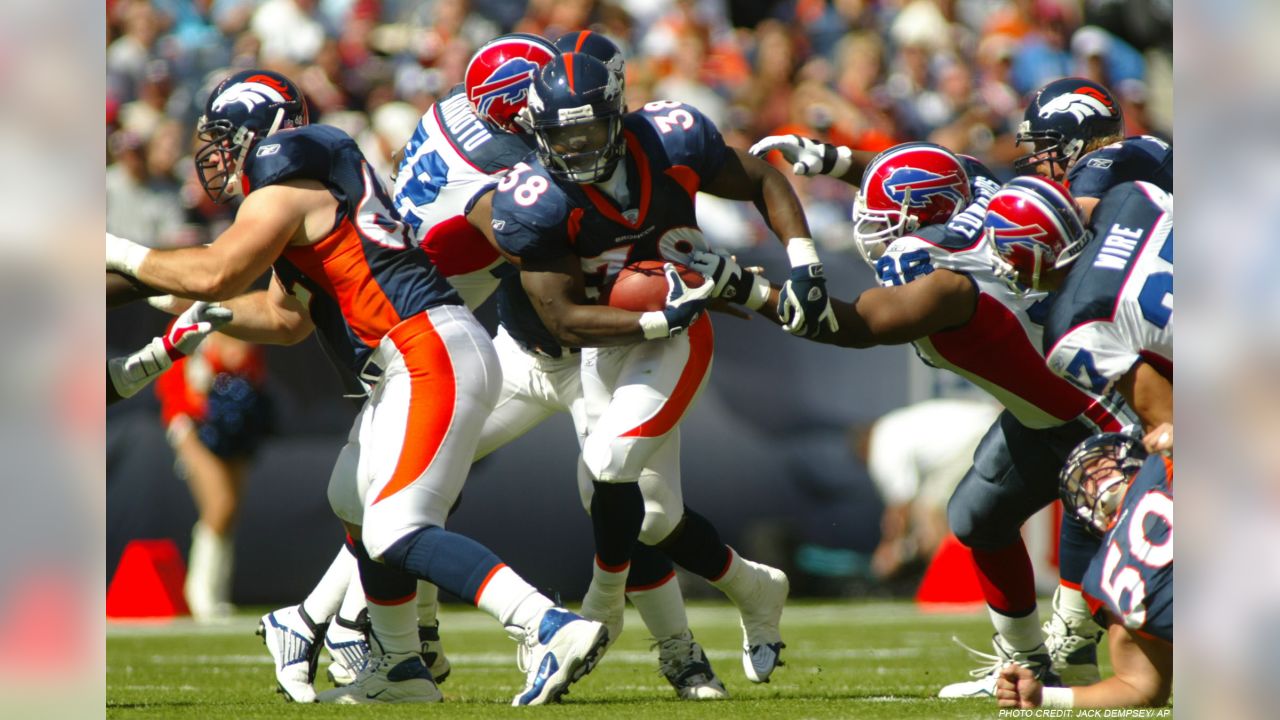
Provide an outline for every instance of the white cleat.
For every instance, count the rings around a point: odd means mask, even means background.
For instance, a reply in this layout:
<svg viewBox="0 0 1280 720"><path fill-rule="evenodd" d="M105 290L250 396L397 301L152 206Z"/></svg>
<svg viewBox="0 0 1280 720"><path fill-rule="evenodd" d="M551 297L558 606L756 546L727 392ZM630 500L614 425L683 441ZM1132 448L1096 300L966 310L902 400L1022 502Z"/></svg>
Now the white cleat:
<svg viewBox="0 0 1280 720"><path fill-rule="evenodd" d="M521 644L517 655L518 665L527 675L525 689L513 699L512 706L539 705L558 701L572 683L582 678L594 668L608 645L608 631L603 624L589 620L559 607L552 607L543 612L533 628L516 632Z"/></svg>
<svg viewBox="0 0 1280 720"><path fill-rule="evenodd" d="M419 638L421 645L421 653L434 679L437 684L445 682L451 672L451 665L444 653L439 633L439 624L438 620L429 626L418 626Z"/></svg>
<svg viewBox="0 0 1280 720"><path fill-rule="evenodd" d="M620 594L611 600L609 594L599 591L599 585L593 580L584 596L579 613L583 618L604 624L608 631L608 647L612 647L623 631L626 600L625 594Z"/></svg>
<svg viewBox="0 0 1280 720"><path fill-rule="evenodd" d="M1055 611L1051 618L1042 627L1045 637L1045 644L1052 661L1052 667L1066 686L1084 686L1099 682L1101 678L1097 658L1098 645L1104 634L1104 630L1090 618L1073 623Z"/></svg>
<svg viewBox="0 0 1280 720"><path fill-rule="evenodd" d="M276 610L261 617L256 633L261 636L274 662L278 689L287 699L295 702L310 703L316 701L316 694L313 686L320 647L317 641L317 627L299 605Z"/></svg>
<svg viewBox="0 0 1280 720"><path fill-rule="evenodd" d="M673 687L681 699L700 700L716 700L730 698L727 690L712 668L701 646L694 641L691 631L687 630L680 635L654 641L659 651L659 671Z"/></svg>
<svg viewBox="0 0 1280 720"><path fill-rule="evenodd" d="M995 654L988 654L967 646L954 637L955 642L981 660L981 666L969 672L974 680L950 684L940 690L937 697L946 699L967 698L994 698L996 682L1003 667L1013 661L1031 670L1036 678L1048 686L1061 686L1061 681L1053 671L1048 651L1043 643L1027 651L1018 651L1009 646L998 633L992 637Z"/></svg>
<svg viewBox="0 0 1280 720"><path fill-rule="evenodd" d="M342 687L353 683L368 661L370 654L370 650L367 638L368 627L367 612L363 610L356 620L350 621L336 616L325 633L324 646L332 661L327 670L328 679L337 687Z"/></svg>
<svg viewBox="0 0 1280 720"><path fill-rule="evenodd" d="M443 696L433 679L420 654L415 652L386 654L371 654L368 662L351 684L323 692L317 696L317 702L334 704L411 703L437 703L443 701Z"/></svg>
<svg viewBox="0 0 1280 720"><path fill-rule="evenodd" d="M751 573L752 585L749 591L732 599L739 609L744 636L743 657L744 673L749 680L756 683L766 683L777 666L784 664L780 657L781 650L785 647L780 634L780 622L785 603L789 593L789 581L785 573L775 568L739 558L746 565L741 571Z"/></svg>

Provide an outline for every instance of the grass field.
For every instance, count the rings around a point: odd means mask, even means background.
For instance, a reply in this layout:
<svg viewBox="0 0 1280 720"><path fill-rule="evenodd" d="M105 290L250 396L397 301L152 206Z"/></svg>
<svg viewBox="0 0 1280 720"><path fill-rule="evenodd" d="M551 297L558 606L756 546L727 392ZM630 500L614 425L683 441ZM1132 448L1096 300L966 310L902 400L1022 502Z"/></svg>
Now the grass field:
<svg viewBox="0 0 1280 720"><path fill-rule="evenodd" d="M681 702L657 671L656 651L651 651L639 618L629 609L624 634L595 671L574 686L562 705L518 710L507 706L524 681L514 666L515 644L487 617L470 608L447 606L441 612L442 637L454 671L441 687L447 701L441 706L380 706L344 707L288 704L276 693L270 658L253 632L258 616L245 614L224 625L200 627L185 621L157 625L111 624L107 636L107 716L117 718L206 718L225 720L248 718L427 717L472 718L529 715L538 717L683 718L992 718L998 715L993 701L942 701L932 697L941 685L963 679L975 663L951 639L953 635L975 648L989 650L990 629L985 614L921 614L909 603L847 601L839 604L789 604L782 621L787 665L776 671L770 684L753 685L742 675L736 612L728 604L694 604L689 611L691 625L733 698L719 703ZM328 688L322 659L319 689Z"/></svg>

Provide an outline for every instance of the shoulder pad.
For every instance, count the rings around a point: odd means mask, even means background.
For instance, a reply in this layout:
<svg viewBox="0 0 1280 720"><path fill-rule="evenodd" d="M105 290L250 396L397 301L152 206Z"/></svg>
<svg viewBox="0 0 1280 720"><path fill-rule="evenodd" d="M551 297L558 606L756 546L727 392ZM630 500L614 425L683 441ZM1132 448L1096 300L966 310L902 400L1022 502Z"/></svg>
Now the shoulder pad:
<svg viewBox="0 0 1280 720"><path fill-rule="evenodd" d="M640 110L629 113L624 117L624 128L636 134L647 154L662 153L667 164L691 167L704 181L714 177L722 166L728 150L720 133L712 121L693 106L675 101L654 101L647 104ZM650 157L650 161L662 161L656 157Z"/></svg>
<svg viewBox="0 0 1280 720"><path fill-rule="evenodd" d="M356 143L345 132L329 126L312 125L281 131L261 141L246 160L246 192L290 180L309 179L327 183L341 153L353 151L359 153Z"/></svg>
<svg viewBox="0 0 1280 720"><path fill-rule="evenodd" d="M505 177L497 183L492 202L492 228L498 244L507 252L525 259L551 259L571 253L569 224L572 202L531 153L525 160L517 163Z"/></svg>

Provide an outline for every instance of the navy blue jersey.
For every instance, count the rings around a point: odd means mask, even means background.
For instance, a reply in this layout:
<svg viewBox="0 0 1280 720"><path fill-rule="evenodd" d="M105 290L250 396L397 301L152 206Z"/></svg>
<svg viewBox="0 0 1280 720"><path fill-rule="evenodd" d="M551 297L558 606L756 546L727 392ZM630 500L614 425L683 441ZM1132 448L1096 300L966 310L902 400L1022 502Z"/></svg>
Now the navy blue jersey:
<svg viewBox="0 0 1280 720"><path fill-rule="evenodd" d="M502 249L525 260L548 260L572 255L580 258L588 290L592 294L629 262L659 258L688 264L692 250L707 247L696 225L695 196L700 187L719 173L728 151L716 127L696 109L676 102L654 102L624 117L625 166L627 202L620 203L596 187L556 179L530 154L499 183L492 202L494 233Z"/></svg>
<svg viewBox="0 0 1280 720"><path fill-rule="evenodd" d="M1072 194L1079 198L1101 198L1110 189L1122 183L1132 181L1144 181L1153 184L1167 192L1173 193L1173 152L1170 144L1154 136L1134 136L1098 149L1081 157L1067 174L1067 184Z"/></svg>
<svg viewBox="0 0 1280 720"><path fill-rule="evenodd" d="M313 180L322 183L339 202L333 229L327 237L311 245L288 245L272 267L284 288L307 304L325 348L340 367L359 374L371 353L389 330L403 320L440 304L462 304L458 295L434 267L425 253L411 242L407 228L390 208L390 198L353 140L345 132L329 126L314 125L278 132L260 143L245 165L245 194L267 186L292 180Z"/></svg>
<svg viewBox="0 0 1280 720"><path fill-rule="evenodd" d="M1095 613L1102 608L1131 630L1173 643L1173 462L1161 455L1153 455L1148 458L1126 492L1116 523L1104 536L1102 548L1090 563L1083 580L1083 591Z"/></svg>
<svg viewBox="0 0 1280 720"><path fill-rule="evenodd" d="M1171 196L1150 183L1124 183L1107 192L1093 212L1087 232L1087 242L1060 289L1050 297L1043 341L1046 360L1053 371L1091 392L1104 394L1141 359L1171 380L1173 371L1173 221Z"/></svg>
<svg viewBox="0 0 1280 720"><path fill-rule="evenodd" d="M555 358L561 357L566 352L541 320L522 284L519 273L514 272L502 278L496 293L496 305L499 322L515 342L527 351Z"/></svg>

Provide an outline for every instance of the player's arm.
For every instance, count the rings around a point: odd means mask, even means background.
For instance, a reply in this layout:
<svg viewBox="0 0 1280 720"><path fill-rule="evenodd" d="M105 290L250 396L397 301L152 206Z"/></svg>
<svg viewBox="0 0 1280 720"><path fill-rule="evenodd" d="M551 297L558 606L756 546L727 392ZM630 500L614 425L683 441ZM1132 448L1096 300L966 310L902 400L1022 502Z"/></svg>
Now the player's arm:
<svg viewBox="0 0 1280 720"><path fill-rule="evenodd" d="M728 199L753 202L764 217L769 226L780 239L809 238L811 234L801 203L791 184L782 173L765 161L737 148L726 148L724 160L718 172L701 189L707 193Z"/></svg>
<svg viewBox="0 0 1280 720"><path fill-rule="evenodd" d="M1141 636L1114 622L1109 629L1109 646L1114 675L1092 685L1070 688L1045 688L1028 669L1012 663L1002 670L996 686L996 696L999 706L1025 709L1041 707L1064 708L1160 707L1168 703L1172 691L1173 649L1171 644Z"/></svg>
<svg viewBox="0 0 1280 720"><path fill-rule="evenodd" d="M311 334L314 328L306 303L306 299L297 297L286 292L278 276L273 276L267 289L253 292L219 303L233 312L233 319L218 330L222 333L249 342L263 344L290 345L300 342Z"/></svg>
<svg viewBox="0 0 1280 720"><path fill-rule="evenodd" d="M245 198L232 225L210 245L166 250L154 250L108 235L107 261L109 269L120 270L163 292L184 297L214 301L230 299L244 292L278 257L288 243L303 231L303 220L319 192L332 201L332 197L318 184L307 180L263 187Z"/></svg>
<svg viewBox="0 0 1280 720"><path fill-rule="evenodd" d="M492 226L492 205L497 185L495 183L480 191L470 202L466 214L467 221L482 234L490 245L508 262L517 267L521 267L522 261L520 257L509 252L498 242Z"/></svg>
<svg viewBox="0 0 1280 720"><path fill-rule="evenodd" d="M858 151L790 134L765 137L751 147L749 152L754 156L763 157L775 149L790 163L795 174L805 176L827 175L854 186L859 186L867 165L876 157L874 152Z"/></svg>
<svg viewBox="0 0 1280 720"><path fill-rule="evenodd" d="M1173 390L1171 381L1158 372L1154 367L1144 361L1140 360L1116 382L1116 387L1131 408L1138 414L1146 431L1152 431L1159 425L1173 422Z"/></svg>
<svg viewBox="0 0 1280 720"><path fill-rule="evenodd" d="M159 291L146 285L137 279L116 271L106 271L106 304L109 309L145 298L164 294Z"/></svg>
<svg viewBox="0 0 1280 720"><path fill-rule="evenodd" d="M522 284L540 318L558 342L567 347L589 347L628 344L644 340L646 336L640 321L642 313L628 311L601 305L593 305L586 299L580 265L576 257L567 255L553 260L526 261L521 271Z"/></svg>

